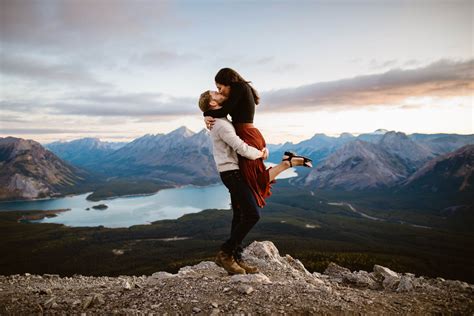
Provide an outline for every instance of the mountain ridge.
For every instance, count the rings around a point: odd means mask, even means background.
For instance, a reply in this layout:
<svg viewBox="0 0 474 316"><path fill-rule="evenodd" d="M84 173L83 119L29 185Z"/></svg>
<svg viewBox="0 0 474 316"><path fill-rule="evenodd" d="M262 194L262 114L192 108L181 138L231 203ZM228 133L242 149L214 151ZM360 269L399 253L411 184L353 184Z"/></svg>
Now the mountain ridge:
<svg viewBox="0 0 474 316"><path fill-rule="evenodd" d="M428 162L408 178L403 185L405 187L415 186L437 192L443 190L447 190L451 188L457 188L458 191L473 191L474 183L473 173L474 159L474 145L466 145L452 152L439 156ZM456 181L456 184L449 186L444 185L436 187L437 184L443 184L447 181ZM434 181L429 177L440 178Z"/></svg>
<svg viewBox="0 0 474 316"><path fill-rule="evenodd" d="M383 187L389 187L403 179L409 175L409 170L400 159L395 158L388 152L375 144L361 140L356 140L344 145L327 158L323 163L312 170L304 179L304 185L313 188L328 188L350 190L371 189Z"/></svg>
<svg viewBox="0 0 474 316"><path fill-rule="evenodd" d="M13 137L0 138L0 200L19 199L41 198L49 196L57 196L71 191L76 186L83 185L89 181L91 177L89 173L65 162L37 142Z"/></svg>

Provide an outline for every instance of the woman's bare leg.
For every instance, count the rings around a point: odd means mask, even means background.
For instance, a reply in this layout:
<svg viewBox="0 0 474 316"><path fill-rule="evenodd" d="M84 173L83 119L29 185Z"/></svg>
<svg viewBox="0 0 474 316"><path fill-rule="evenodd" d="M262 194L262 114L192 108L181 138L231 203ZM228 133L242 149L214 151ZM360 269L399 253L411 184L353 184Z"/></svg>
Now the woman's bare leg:
<svg viewBox="0 0 474 316"><path fill-rule="evenodd" d="M270 181L273 181L276 177L277 176L284 171L290 168L290 165L288 161L285 161L269 169L269 175Z"/></svg>

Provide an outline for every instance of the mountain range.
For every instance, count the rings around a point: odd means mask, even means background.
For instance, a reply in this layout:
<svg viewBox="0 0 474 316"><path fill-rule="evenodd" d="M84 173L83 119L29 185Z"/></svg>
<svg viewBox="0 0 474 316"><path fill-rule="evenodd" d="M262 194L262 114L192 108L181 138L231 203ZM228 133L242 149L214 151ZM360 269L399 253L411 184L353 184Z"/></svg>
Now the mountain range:
<svg viewBox="0 0 474 316"><path fill-rule="evenodd" d="M420 151L425 151L424 155L429 155L428 151L432 157L451 152L465 145L474 144L474 135L442 134L412 134L408 135L401 132L390 131L379 129L371 133L366 133L355 136L349 133L343 133L338 137L332 137L320 133L316 134L311 138L295 144L288 142L276 145L268 145L270 152L269 160L273 162L278 162L285 151L291 150L303 155L309 156L315 163L319 163L346 143L358 140L377 144L384 138L385 147L394 147L390 150L395 151L398 146L407 145L411 148L399 148L398 151L403 155L414 155L409 153L409 149L416 147L417 154L420 155ZM408 142L410 139L413 143Z"/></svg>
<svg viewBox="0 0 474 316"><path fill-rule="evenodd" d="M83 138L67 142L59 141L45 145L46 148L55 153L63 159L77 166L86 168L90 165L101 161L113 152L128 144L121 142L104 142L97 138Z"/></svg>
<svg viewBox="0 0 474 316"><path fill-rule="evenodd" d="M355 140L346 144L327 157L320 165L315 168L303 179L304 185L319 189L324 188L351 190L376 188L385 186L389 186L399 181L408 177L411 168L400 159L386 151L379 145L359 140Z"/></svg>
<svg viewBox="0 0 474 316"><path fill-rule="evenodd" d="M205 130L195 133L185 127L181 127L168 134L146 135L135 140L115 151L102 160L90 166L95 171L100 171L110 176L127 177L132 176L146 178L155 178L165 182L181 185L189 184L202 185L218 182L218 174L212 154L212 146L210 138Z"/></svg>
<svg viewBox="0 0 474 316"><path fill-rule="evenodd" d="M86 183L92 174L97 184L115 179L151 180L164 185L204 185L220 182L212 154L212 143L206 130L195 133L183 126L167 134L147 134L128 143L115 143L103 142L95 138L86 138L68 142L56 142L45 145L48 150L33 141L10 137L1 140L0 146L2 170L0 174L3 196L30 198L56 194L66 187ZM297 168L299 176L292 183L308 188L350 191L357 190L370 190L382 188L403 188L414 190L456 190L473 191L472 180L474 135L438 134L415 134L409 135L394 131L378 130L374 132L355 136L345 133L336 138L320 134L296 144L267 145L271 153L268 161L278 163L284 152L290 150L313 159L314 169ZM30 172L41 165L42 172ZM10 148L25 148L21 152ZM56 178L50 178L48 174L56 174ZM440 166L449 169L443 173ZM36 180L28 182L25 178ZM25 159L25 155L32 158Z"/></svg>
<svg viewBox="0 0 474 316"><path fill-rule="evenodd" d="M395 187L405 189L437 192L468 191L474 192L472 172L474 164L474 145L466 145L453 152L437 156L427 152L403 136L390 148L385 141L389 137L393 143L392 135L388 134L376 144L357 140L346 144L327 157L320 165L315 167L309 174L298 180L305 186L317 189L339 189L347 191L369 189L374 189Z"/></svg>
<svg viewBox="0 0 474 316"><path fill-rule="evenodd" d="M217 182L217 170L212 155L212 144L205 130L195 133L183 126L167 134L147 134L128 143L109 143L101 142L97 139L82 139L70 142L61 143L55 142L45 146L64 159L90 171L107 177L127 177L155 179L163 183L183 185L187 184L204 185Z"/></svg>

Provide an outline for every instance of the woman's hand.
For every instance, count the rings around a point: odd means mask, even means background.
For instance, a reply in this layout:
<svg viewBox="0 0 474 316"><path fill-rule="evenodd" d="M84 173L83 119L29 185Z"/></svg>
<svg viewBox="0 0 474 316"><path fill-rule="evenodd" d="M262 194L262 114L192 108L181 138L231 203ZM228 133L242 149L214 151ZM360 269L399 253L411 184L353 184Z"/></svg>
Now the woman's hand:
<svg viewBox="0 0 474 316"><path fill-rule="evenodd" d="M204 121L207 129L211 130L215 123L215 118L214 118L210 116L206 116L205 118L204 116Z"/></svg>
<svg viewBox="0 0 474 316"><path fill-rule="evenodd" d="M269 156L269 150L267 148L263 148L262 151L263 154L262 157L263 160L267 160Z"/></svg>

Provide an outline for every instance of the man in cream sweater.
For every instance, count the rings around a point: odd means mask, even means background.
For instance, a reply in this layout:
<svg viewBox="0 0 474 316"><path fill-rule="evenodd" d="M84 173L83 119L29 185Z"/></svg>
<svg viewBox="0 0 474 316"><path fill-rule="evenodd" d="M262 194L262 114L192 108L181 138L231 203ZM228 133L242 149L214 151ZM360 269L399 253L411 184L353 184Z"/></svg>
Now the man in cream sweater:
<svg viewBox="0 0 474 316"><path fill-rule="evenodd" d="M232 124L227 118L217 118L210 134L213 144L213 154L221 179L230 192L233 212L233 218L230 238L222 245L216 257L215 262L231 274L236 274L257 273L258 269L243 262L241 254L243 250L241 244L247 234L260 218L259 208L249 187L243 178L239 169L238 158L237 154L252 160L263 158L264 159L268 158L268 152L266 148L261 151L247 144L238 137ZM222 95L214 91L207 91L201 94L199 101L199 107L203 112L213 109L219 109L221 104L225 99Z"/></svg>

